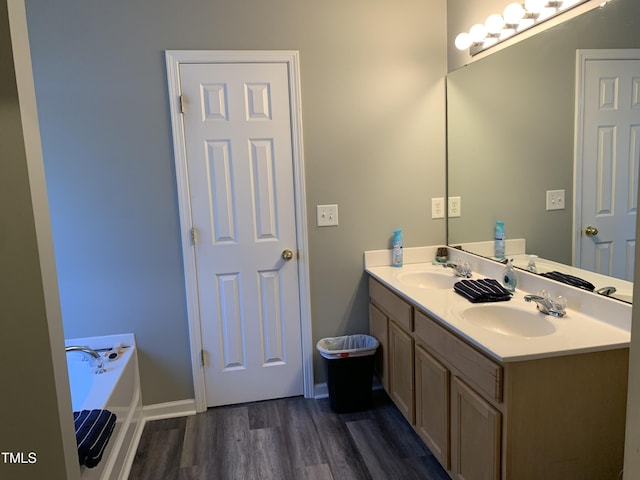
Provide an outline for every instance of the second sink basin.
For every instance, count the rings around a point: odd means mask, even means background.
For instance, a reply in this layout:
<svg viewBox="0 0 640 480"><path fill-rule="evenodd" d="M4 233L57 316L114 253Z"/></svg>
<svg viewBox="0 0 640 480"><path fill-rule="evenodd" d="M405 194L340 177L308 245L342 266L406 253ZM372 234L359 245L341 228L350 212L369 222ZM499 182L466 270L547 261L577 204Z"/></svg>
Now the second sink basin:
<svg viewBox="0 0 640 480"><path fill-rule="evenodd" d="M530 311L506 305L488 305L477 305L467 309L462 312L462 316L469 322L488 330L502 335L526 337L539 337L553 334L557 328L542 314L534 308Z"/></svg>
<svg viewBox="0 0 640 480"><path fill-rule="evenodd" d="M460 279L454 276L450 270L448 271L444 269L440 270L430 269L432 270L420 270L399 272L396 276L399 282L406 286L413 287L433 289L445 289L452 288L455 282Z"/></svg>

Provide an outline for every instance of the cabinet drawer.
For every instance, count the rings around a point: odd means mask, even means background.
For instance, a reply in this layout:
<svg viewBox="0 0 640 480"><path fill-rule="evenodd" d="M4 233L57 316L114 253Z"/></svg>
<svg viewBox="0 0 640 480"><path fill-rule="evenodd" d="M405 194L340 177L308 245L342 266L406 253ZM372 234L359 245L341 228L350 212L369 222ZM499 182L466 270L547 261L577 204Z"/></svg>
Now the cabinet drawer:
<svg viewBox="0 0 640 480"><path fill-rule="evenodd" d="M409 332L413 332L413 327L412 306L392 292L376 280L370 277L369 280L369 292L371 300L388 315L396 321L396 323Z"/></svg>
<svg viewBox="0 0 640 480"><path fill-rule="evenodd" d="M415 311L415 337L418 343L422 344L450 364L452 368L462 375L469 384L490 398L498 402L502 402L503 367L476 350L452 333L421 312Z"/></svg>

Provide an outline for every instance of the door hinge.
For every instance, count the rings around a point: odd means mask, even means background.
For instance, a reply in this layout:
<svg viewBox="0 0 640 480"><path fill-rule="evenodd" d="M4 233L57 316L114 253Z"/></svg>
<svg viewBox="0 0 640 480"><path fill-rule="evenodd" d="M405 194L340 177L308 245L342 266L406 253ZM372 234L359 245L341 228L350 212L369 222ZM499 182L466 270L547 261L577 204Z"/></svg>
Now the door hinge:
<svg viewBox="0 0 640 480"><path fill-rule="evenodd" d="M200 355L201 365L201 366L205 367L207 363L206 360L206 353L204 349L201 349Z"/></svg>
<svg viewBox="0 0 640 480"><path fill-rule="evenodd" d="M180 111L183 115L185 113L186 107L186 103L184 95L180 95L179 100L180 107Z"/></svg>
<svg viewBox="0 0 640 480"><path fill-rule="evenodd" d="M197 231L195 227L192 227L191 230L190 234L191 240L191 245L194 246L197 244L198 240L198 235Z"/></svg>

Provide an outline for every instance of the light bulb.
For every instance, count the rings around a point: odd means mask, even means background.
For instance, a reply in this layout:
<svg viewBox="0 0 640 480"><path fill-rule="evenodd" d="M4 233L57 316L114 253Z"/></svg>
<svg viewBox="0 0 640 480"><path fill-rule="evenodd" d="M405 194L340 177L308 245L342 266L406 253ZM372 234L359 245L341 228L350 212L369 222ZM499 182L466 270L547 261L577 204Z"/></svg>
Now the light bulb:
<svg viewBox="0 0 640 480"><path fill-rule="evenodd" d="M497 34L501 31L505 24L505 22L502 16L498 14L491 14L487 19L485 23L485 27L490 34Z"/></svg>
<svg viewBox="0 0 640 480"><path fill-rule="evenodd" d="M496 37L487 37L484 41L482 45L482 48L485 49L490 47L498 43L498 38Z"/></svg>
<svg viewBox="0 0 640 480"><path fill-rule="evenodd" d="M565 10L579 3L578 0L564 0L559 7L558 10Z"/></svg>
<svg viewBox="0 0 640 480"><path fill-rule="evenodd" d="M520 21L520 22L517 27L517 31L520 32L529 28L535 24L535 20L532 18L525 18Z"/></svg>
<svg viewBox="0 0 640 480"><path fill-rule="evenodd" d="M502 30L499 37L499 40L502 41L512 36L516 33L515 29L511 28L506 28Z"/></svg>
<svg viewBox="0 0 640 480"><path fill-rule="evenodd" d="M455 42L455 46L460 50L467 50L471 46L473 42L470 35L466 32L462 32L456 37Z"/></svg>
<svg viewBox="0 0 640 480"><path fill-rule="evenodd" d="M473 42L478 43L482 42L487 36L487 31L484 25L480 24L474 24L471 28L469 33Z"/></svg>
<svg viewBox="0 0 640 480"><path fill-rule="evenodd" d="M507 24L512 25L517 25L524 16L525 12L524 8L518 3L511 3L505 8L504 13L504 19Z"/></svg>
<svg viewBox="0 0 640 480"><path fill-rule="evenodd" d="M535 15L537 15L541 13L547 2L546 0L525 0L524 6L527 11Z"/></svg>
<svg viewBox="0 0 640 480"><path fill-rule="evenodd" d="M541 22L553 16L557 13L557 11L555 7L545 7L539 15L537 19L538 22Z"/></svg>

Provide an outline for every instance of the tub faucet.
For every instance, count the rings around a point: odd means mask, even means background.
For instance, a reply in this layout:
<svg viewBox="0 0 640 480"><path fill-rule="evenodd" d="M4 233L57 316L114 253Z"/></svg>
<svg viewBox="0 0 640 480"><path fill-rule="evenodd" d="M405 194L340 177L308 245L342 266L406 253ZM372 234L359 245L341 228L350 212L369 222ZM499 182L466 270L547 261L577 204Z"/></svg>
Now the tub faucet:
<svg viewBox="0 0 640 480"><path fill-rule="evenodd" d="M618 290L613 286L606 286L595 290L595 293L606 296L610 296Z"/></svg>
<svg viewBox="0 0 640 480"><path fill-rule="evenodd" d="M93 368L95 368L95 373L98 374L104 373L107 371L104 367L103 361L101 356L94 350L88 347L84 346L70 346L65 348L65 352L79 352L90 358L91 363Z"/></svg>
<svg viewBox="0 0 640 480"><path fill-rule="evenodd" d="M527 302L535 302L538 310L546 315L551 315L555 317L562 317L566 316L566 300L564 297L560 296L554 298L547 293L538 292L540 293L537 295L525 295L523 299Z"/></svg>

